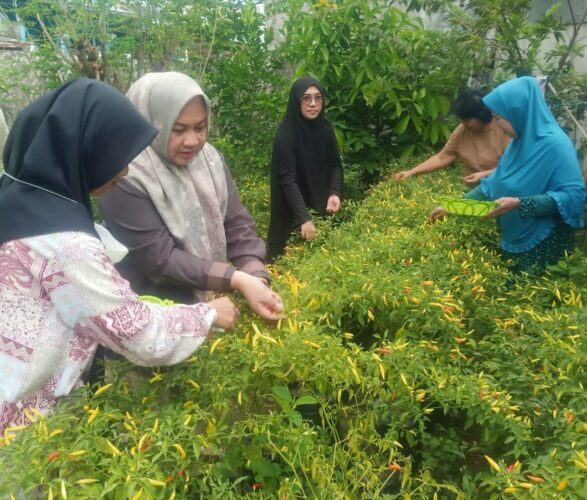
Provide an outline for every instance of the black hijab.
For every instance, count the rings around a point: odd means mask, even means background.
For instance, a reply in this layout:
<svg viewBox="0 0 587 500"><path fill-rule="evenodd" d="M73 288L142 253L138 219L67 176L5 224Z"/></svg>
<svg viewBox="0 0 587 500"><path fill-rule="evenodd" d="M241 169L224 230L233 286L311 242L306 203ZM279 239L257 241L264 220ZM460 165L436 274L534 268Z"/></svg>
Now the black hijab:
<svg viewBox="0 0 587 500"><path fill-rule="evenodd" d="M80 231L96 236L93 223L90 192L108 183L151 142L158 132L136 109L124 95L109 85L96 80L80 79L71 82L38 98L19 114L9 134L4 151L3 160L6 173L19 180L17 181L4 174L0 179L0 244L16 239L65 231Z"/></svg>
<svg viewBox="0 0 587 500"><path fill-rule="evenodd" d="M295 163L298 185L303 195L306 206L315 210L320 214L325 214L326 205L329 195L335 193L340 195L341 186L332 186L331 172L339 160L333 128L324 116L324 102L319 115L315 119L309 120L302 115L301 106L301 99L309 87L315 86L324 97L324 91L321 84L317 79L307 76L302 76L294 82L290 91L287 110L284 119L280 125L273 144L272 171L276 175L281 163Z"/></svg>

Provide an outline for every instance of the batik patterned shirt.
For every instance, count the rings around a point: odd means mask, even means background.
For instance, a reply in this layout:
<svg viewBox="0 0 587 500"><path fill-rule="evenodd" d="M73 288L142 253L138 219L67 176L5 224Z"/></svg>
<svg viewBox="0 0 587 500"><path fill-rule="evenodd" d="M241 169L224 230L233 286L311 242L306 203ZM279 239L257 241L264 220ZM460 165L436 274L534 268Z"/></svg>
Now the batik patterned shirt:
<svg viewBox="0 0 587 500"><path fill-rule="evenodd" d="M189 357L205 340L210 328L211 306L205 304L166 306L142 302L116 270L98 239L82 233L65 232L11 241L0 246L0 437L7 427L29 424L24 409L47 414L54 408L60 398L82 384L82 376L89 368L99 343L119 353L136 364L146 366L175 364Z"/></svg>

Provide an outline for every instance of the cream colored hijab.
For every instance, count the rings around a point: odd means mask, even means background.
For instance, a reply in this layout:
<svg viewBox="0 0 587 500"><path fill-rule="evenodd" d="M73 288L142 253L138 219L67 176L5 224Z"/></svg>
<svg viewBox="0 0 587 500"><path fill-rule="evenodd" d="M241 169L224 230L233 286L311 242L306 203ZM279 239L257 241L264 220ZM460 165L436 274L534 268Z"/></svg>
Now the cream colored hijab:
<svg viewBox="0 0 587 500"><path fill-rule="evenodd" d="M210 120L210 102L198 84L188 76L177 72L148 73L132 85L126 95L138 109L160 132L150 145L129 164L129 173L124 179L149 196L173 237L190 253L201 258L225 262L227 257L224 223L228 197L226 179L222 160L216 149L208 143L187 167L172 165L167 155L169 139L174 123L185 105L196 96L201 96L204 100L208 115L208 125Z"/></svg>

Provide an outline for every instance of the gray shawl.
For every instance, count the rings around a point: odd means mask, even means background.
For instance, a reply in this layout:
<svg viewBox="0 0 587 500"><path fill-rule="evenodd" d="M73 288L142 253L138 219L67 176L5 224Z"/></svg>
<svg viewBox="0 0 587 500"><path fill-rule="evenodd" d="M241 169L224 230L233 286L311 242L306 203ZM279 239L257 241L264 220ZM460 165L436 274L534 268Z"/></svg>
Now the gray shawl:
<svg viewBox="0 0 587 500"><path fill-rule="evenodd" d="M167 146L173 125L185 105L197 95L203 98L208 114L208 127L210 122L210 102L198 84L186 75L174 72L148 73L132 85L127 95L139 110L160 132L150 145L130 163L126 181L148 195L173 237L190 253L201 258L225 262L227 258L226 241L224 222L227 207L228 193L223 163L218 151L208 142L188 166L178 166L171 163L167 156Z"/></svg>

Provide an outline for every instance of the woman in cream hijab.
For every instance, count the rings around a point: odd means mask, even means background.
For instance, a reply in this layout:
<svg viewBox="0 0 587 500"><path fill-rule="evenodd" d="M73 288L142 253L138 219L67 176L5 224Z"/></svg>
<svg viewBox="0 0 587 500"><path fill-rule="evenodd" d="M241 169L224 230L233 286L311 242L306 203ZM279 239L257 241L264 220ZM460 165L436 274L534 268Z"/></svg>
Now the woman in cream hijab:
<svg viewBox="0 0 587 500"><path fill-rule="evenodd" d="M203 298L206 291L223 292L238 290L244 297L253 311L264 319L273 320L280 318L283 310L281 298L268 287L269 276L264 264L265 244L256 234L254 221L240 200L228 168L219 152L207 142L210 119L210 102L198 84L186 75L174 72L146 74L129 89L127 96L139 110L160 132L150 145L131 162L128 176L111 192L100 198L99 205L108 228L129 250L129 254L119 265L120 273L128 279L136 293L154 295L190 304Z"/></svg>

